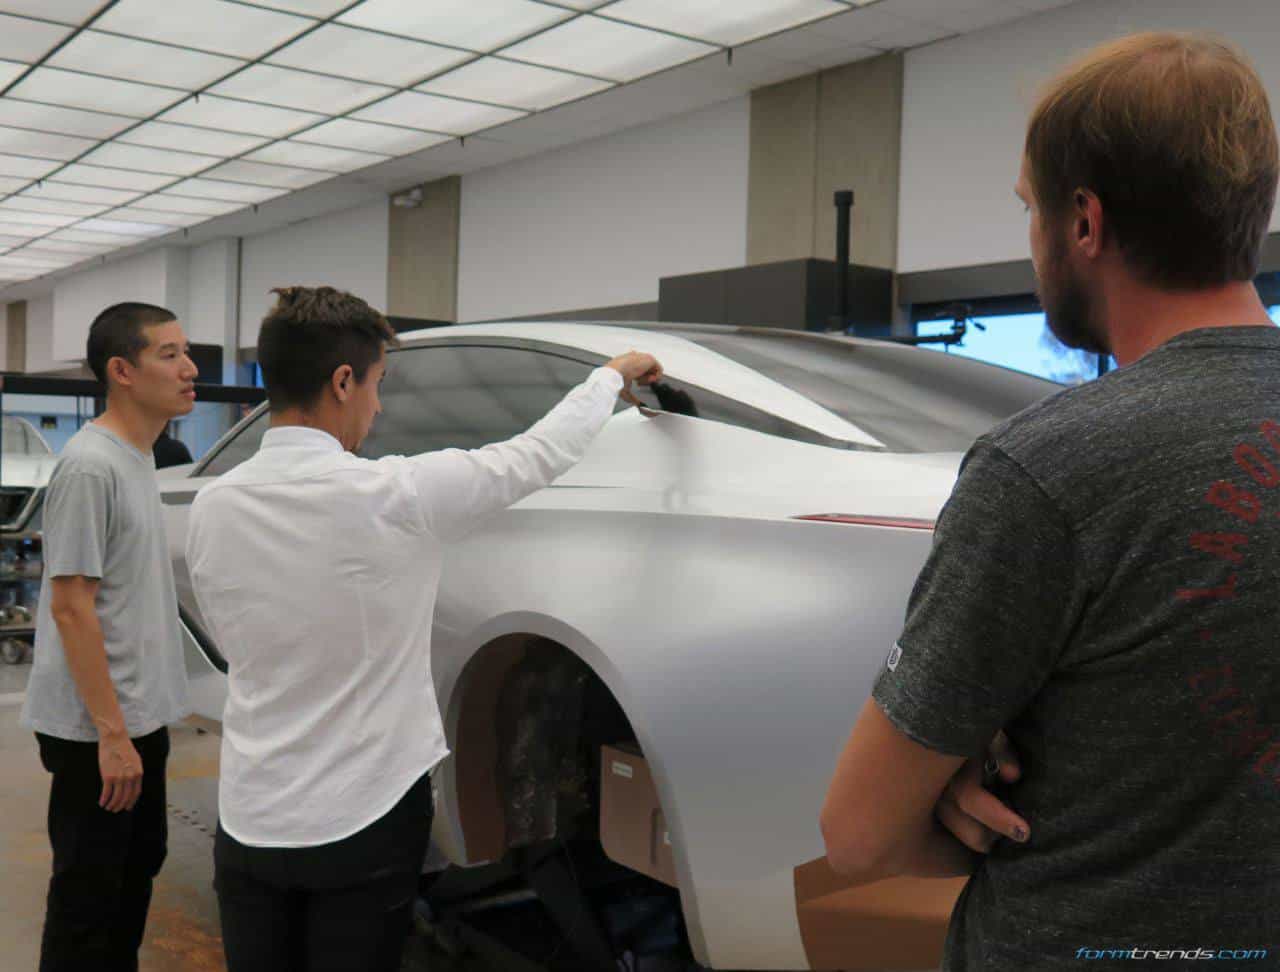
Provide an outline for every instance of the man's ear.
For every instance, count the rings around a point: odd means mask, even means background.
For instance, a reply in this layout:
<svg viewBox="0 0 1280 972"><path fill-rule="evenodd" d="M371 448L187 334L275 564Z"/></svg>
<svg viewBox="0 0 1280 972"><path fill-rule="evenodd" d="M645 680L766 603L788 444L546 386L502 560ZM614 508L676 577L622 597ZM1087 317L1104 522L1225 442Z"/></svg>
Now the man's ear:
<svg viewBox="0 0 1280 972"><path fill-rule="evenodd" d="M344 364L335 369L331 377L331 388L338 402L345 402L353 392L355 383L353 370L350 365Z"/></svg>
<svg viewBox="0 0 1280 972"><path fill-rule="evenodd" d="M113 356L108 361L106 365L107 384L109 388L112 381L123 386L130 387L132 383L131 365L126 359L120 356Z"/></svg>
<svg viewBox="0 0 1280 972"><path fill-rule="evenodd" d="M1095 259L1101 254L1105 240L1105 223L1102 205L1097 195L1089 190L1080 187L1073 195L1072 229L1073 233L1072 243L1089 259Z"/></svg>

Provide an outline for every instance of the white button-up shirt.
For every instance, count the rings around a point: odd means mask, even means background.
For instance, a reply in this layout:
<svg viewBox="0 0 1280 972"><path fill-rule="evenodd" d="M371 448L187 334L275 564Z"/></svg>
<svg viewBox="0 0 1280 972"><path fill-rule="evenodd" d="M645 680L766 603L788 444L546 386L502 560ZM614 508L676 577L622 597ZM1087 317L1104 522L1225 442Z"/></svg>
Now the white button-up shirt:
<svg viewBox="0 0 1280 972"><path fill-rule="evenodd" d="M276 847L312 846L349 837L386 814L418 779L448 754L430 667L431 631L444 544L481 520L549 484L577 463L611 414L623 381L618 371L601 367L525 434L475 451L452 450L372 461L352 455L324 431L294 426L269 429L258 453L201 490L192 505L186 555L199 608L229 666L220 773L219 806L221 826L243 844Z"/></svg>

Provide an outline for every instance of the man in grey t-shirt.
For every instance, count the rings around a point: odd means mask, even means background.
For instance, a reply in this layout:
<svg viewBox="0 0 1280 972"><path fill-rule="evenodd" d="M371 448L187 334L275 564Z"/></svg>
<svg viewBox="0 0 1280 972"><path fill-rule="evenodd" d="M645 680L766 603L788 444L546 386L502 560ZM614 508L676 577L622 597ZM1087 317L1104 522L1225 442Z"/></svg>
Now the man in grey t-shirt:
<svg viewBox="0 0 1280 972"><path fill-rule="evenodd" d="M42 762L52 775L49 821L53 860L41 954L41 971L136 968L154 878L166 854L165 764L168 751L167 726L189 713L176 599L151 446L168 421L193 409L195 371L182 329L171 312L148 304L120 304L107 309L92 323L87 344L87 361L108 390L106 411L72 438L61 454L45 494L43 514L45 568L38 610L34 661L21 721L36 732Z"/></svg>
<svg viewBox="0 0 1280 972"><path fill-rule="evenodd" d="M1033 112L1017 192L1029 209L1031 252L1049 325L1064 343L1117 357L1121 370L1032 407L981 438L968 454L908 607L906 624L840 759L821 818L830 861L863 882L894 874L973 874L952 916L944 968L951 970L1071 969L1088 960L1183 962L1222 958L1280 968L1280 812L1280 670L1276 650L1280 605L1280 339L1252 283L1273 209L1280 163L1275 127L1261 82L1239 53L1218 42L1184 35L1133 36L1096 50L1054 82ZM1022 778L1001 793L1030 827L980 857L936 826L933 806L950 781L1003 728L1022 757Z"/></svg>

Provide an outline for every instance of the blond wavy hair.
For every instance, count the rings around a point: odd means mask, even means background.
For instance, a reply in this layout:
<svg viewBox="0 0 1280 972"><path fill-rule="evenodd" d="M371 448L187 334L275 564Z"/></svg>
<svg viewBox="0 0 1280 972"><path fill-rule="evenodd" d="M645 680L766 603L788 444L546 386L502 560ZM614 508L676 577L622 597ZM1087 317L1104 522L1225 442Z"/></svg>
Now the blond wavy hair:
<svg viewBox="0 0 1280 972"><path fill-rule="evenodd" d="M1143 32L1092 49L1047 85L1030 117L1025 146L1031 185L1043 218L1051 225L1065 217L1079 188L1093 191L1102 202L1105 220L1131 268L1148 282L1173 289L1197 289L1254 278L1274 206L1280 167L1276 128L1264 86L1248 60L1234 47L1210 36Z"/></svg>

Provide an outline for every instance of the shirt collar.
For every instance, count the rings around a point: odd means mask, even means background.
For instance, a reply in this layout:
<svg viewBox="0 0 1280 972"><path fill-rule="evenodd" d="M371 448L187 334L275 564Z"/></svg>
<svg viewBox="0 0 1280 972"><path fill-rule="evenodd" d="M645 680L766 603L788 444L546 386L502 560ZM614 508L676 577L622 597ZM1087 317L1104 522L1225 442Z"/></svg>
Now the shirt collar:
<svg viewBox="0 0 1280 972"><path fill-rule="evenodd" d="M329 433L319 429L295 425L268 428L262 440L260 449L281 448L304 448L324 452L340 452L345 451L338 439Z"/></svg>

